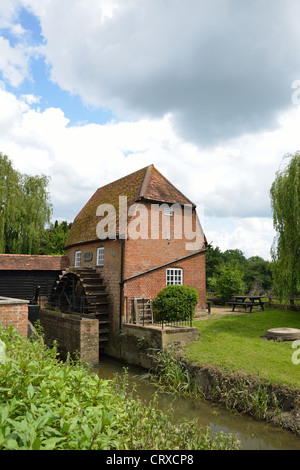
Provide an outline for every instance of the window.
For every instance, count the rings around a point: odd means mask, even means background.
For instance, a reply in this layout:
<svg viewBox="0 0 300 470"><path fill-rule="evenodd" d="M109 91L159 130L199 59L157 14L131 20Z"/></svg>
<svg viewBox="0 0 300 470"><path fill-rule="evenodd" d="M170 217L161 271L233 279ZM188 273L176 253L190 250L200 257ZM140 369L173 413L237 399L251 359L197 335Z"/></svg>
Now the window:
<svg viewBox="0 0 300 470"><path fill-rule="evenodd" d="M164 214L165 216L169 216L172 217L174 213L173 208L168 206L165 206L164 209Z"/></svg>
<svg viewBox="0 0 300 470"><path fill-rule="evenodd" d="M75 254L75 267L80 267L81 261L81 251L76 251Z"/></svg>
<svg viewBox="0 0 300 470"><path fill-rule="evenodd" d="M104 247L100 248L98 248L97 251L97 266L103 266L104 264Z"/></svg>
<svg viewBox="0 0 300 470"><path fill-rule="evenodd" d="M171 269L167 269L166 274L166 285L182 285L183 283L183 270L181 269L169 268Z"/></svg>

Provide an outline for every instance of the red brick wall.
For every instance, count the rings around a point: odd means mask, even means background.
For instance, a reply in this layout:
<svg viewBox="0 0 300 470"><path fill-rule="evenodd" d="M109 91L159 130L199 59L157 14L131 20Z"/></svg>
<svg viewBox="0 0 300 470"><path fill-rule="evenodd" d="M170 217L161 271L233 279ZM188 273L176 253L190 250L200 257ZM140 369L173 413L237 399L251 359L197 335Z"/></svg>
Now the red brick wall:
<svg viewBox="0 0 300 470"><path fill-rule="evenodd" d="M199 251L203 246L197 246L194 251L188 250L186 244L192 242L184 237L184 219L182 219L182 238L177 240L174 236L174 225L175 217L169 217L160 213L159 224L159 231L160 239L155 240L151 239L151 224L148 225L148 240L127 240L125 252L125 268L124 277L127 278L159 266L190 255ZM157 295L166 285L166 268L183 268L183 284L195 287L199 293L199 300L198 309L205 309L206 305L205 253L201 253L184 260L173 263L160 269L126 282L124 290L124 297L128 299L127 305L131 306L133 297L151 297L153 300ZM163 218L170 221L170 240L163 238L162 234ZM196 212L192 211L192 217L191 228L195 232L197 221ZM150 215L151 205L147 204L149 215L147 220L151 221ZM126 318L126 311L124 315Z"/></svg>
<svg viewBox="0 0 300 470"><path fill-rule="evenodd" d="M167 268L183 268L183 284L193 286L198 290L199 296L199 300L198 309L205 309L206 305L205 269L205 253L201 253L182 261L174 263L165 267L143 276L135 278L126 282L124 289L124 297L128 299L127 303L129 312L124 312L125 319L127 313L130 318L131 314L132 302L133 297L151 297L153 300L157 295L166 285L166 272Z"/></svg>
<svg viewBox="0 0 300 470"><path fill-rule="evenodd" d="M15 328L19 333L25 337L27 337L28 310L28 304L23 301L19 303L15 300L9 301L9 299L1 300L0 298L0 324L6 326L11 326Z"/></svg>
<svg viewBox="0 0 300 470"><path fill-rule="evenodd" d="M150 214L151 204L147 203L148 215L148 239L127 239L125 243L124 262L124 279L180 258L190 255L194 252L186 249L186 244L191 242L184 237L184 222L182 219L182 229L183 239L174 239L174 217L169 217L160 213L158 232L160 239L152 239L154 223L151 227L151 218ZM112 304L111 313L112 330L118 329L119 321L120 284L121 278L121 240L99 240L98 242L88 243L67 249L70 267L74 266L75 251L81 250L81 267L95 267L103 277L107 286ZM166 268L163 268L125 283L122 302L125 306L126 298L139 297L150 297L154 299L162 288L166 286ZM201 253L180 262L175 262L167 267L174 268L183 268L183 284L195 286L199 293L199 308L205 308L205 254ZM163 217L170 222L170 230L171 240L162 239L162 225ZM96 267L97 247L105 247L104 267ZM88 262L84 262L84 255L87 251L93 253L93 259ZM196 211L192 212L192 228L194 231L197 223ZM197 246L194 251L199 251L203 246Z"/></svg>

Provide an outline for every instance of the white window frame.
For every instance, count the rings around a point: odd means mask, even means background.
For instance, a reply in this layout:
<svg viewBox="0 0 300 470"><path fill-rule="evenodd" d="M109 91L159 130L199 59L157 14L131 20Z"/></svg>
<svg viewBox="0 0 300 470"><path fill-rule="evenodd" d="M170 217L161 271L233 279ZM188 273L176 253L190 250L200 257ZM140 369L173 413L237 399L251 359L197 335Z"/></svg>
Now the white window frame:
<svg viewBox="0 0 300 470"><path fill-rule="evenodd" d="M97 248L97 262L96 260L97 266L102 266L104 265L104 261L105 249L104 247L99 247L101 248Z"/></svg>
<svg viewBox="0 0 300 470"><path fill-rule="evenodd" d="M74 266L76 267L80 267L81 263L81 251L76 251L75 254L75 259Z"/></svg>
<svg viewBox="0 0 300 470"><path fill-rule="evenodd" d="M167 268L166 271L166 285L183 285L183 269L181 268Z"/></svg>
<svg viewBox="0 0 300 470"><path fill-rule="evenodd" d="M174 213L174 211L172 207L165 205L164 208L164 215L166 216L173 217Z"/></svg>

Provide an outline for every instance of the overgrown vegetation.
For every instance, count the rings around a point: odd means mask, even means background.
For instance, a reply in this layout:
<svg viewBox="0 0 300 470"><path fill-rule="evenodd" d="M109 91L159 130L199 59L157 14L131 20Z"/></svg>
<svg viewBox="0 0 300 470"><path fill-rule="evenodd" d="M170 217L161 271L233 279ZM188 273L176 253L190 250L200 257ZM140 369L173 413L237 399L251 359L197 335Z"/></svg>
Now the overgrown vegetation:
<svg viewBox="0 0 300 470"><path fill-rule="evenodd" d="M45 346L41 336L32 340L25 340L12 329L0 328L0 338L6 345L6 362L0 365L0 450L7 450L73 450L106 449L110 450L179 449L183 450L202 449L239 449L239 443L233 436L222 433L213 434L209 429L199 429L197 422L182 421L174 423L171 416L160 411L155 400L147 407L128 391L126 375L122 380L104 380L93 374L84 365L70 361L62 362L58 359L55 347L50 349Z"/></svg>
<svg viewBox="0 0 300 470"><path fill-rule="evenodd" d="M264 420L271 416L273 417L275 409L276 418L280 421L281 411L277 397L263 381L256 378L255 380L243 375L238 375L222 374L222 372L211 369L210 373L212 377L211 385L208 392L198 388L186 362L180 356L177 349L173 346L169 346L163 350L159 350L152 356L155 360L155 366L151 374L155 382L162 390L183 395L203 398L221 403L228 409L247 414L252 416L260 420Z"/></svg>
<svg viewBox="0 0 300 470"><path fill-rule="evenodd" d="M178 356L176 348L172 345L171 345L162 350L157 350L151 355L154 360L154 365L151 371L151 375L154 379L156 385L157 385L162 389L186 395L191 395L193 392L191 384L191 378L184 362L182 362Z"/></svg>

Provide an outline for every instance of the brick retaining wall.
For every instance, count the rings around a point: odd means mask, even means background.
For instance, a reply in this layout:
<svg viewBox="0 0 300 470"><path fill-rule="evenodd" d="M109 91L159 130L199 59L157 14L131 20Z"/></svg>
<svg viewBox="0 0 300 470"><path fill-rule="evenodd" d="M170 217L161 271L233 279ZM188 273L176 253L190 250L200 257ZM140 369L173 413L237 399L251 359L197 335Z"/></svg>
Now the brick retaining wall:
<svg viewBox="0 0 300 470"><path fill-rule="evenodd" d="M20 334L27 338L28 309L28 301L24 300L10 298L4 297L0 297L0 324L6 326L11 326L15 328Z"/></svg>
<svg viewBox="0 0 300 470"><path fill-rule="evenodd" d="M47 310L41 310L39 316L41 325L44 331L45 338L45 342L49 347L53 347L53 341L57 341L58 350L62 358L65 359L69 352L72 358L78 354L81 360L96 365L99 361L99 321L96 319L91 319L72 314L64 314L59 312L55 312Z"/></svg>

